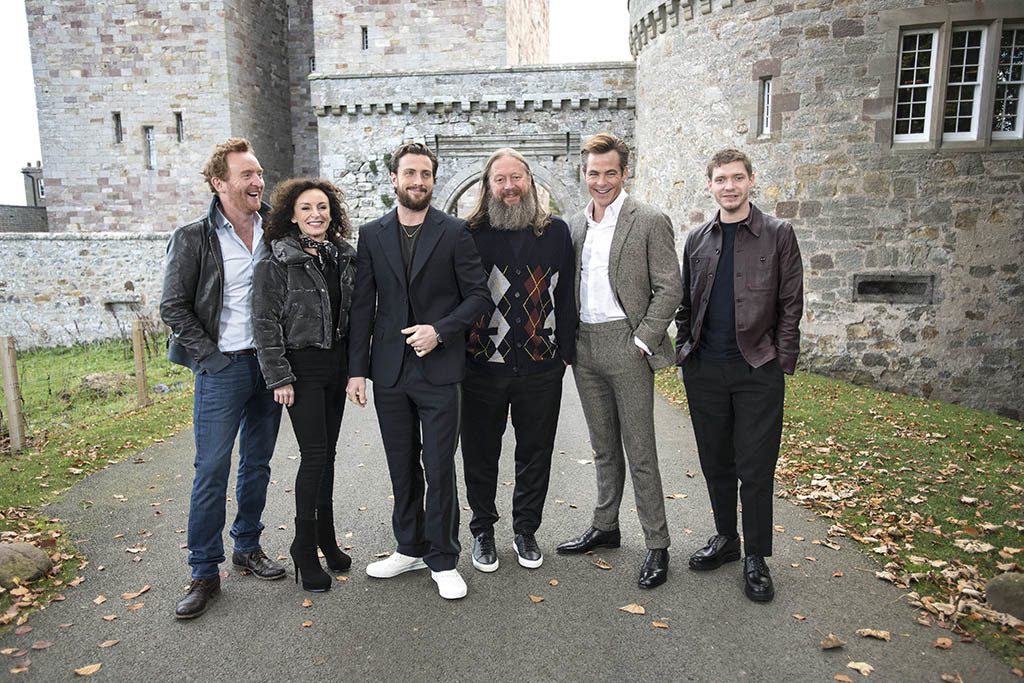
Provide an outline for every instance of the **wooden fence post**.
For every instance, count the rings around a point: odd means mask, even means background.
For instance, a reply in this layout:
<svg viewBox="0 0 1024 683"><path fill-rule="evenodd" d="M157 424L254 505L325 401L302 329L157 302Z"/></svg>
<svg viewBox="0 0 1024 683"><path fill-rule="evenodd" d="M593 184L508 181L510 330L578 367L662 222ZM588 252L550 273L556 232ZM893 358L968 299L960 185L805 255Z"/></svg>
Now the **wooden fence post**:
<svg viewBox="0 0 1024 683"><path fill-rule="evenodd" d="M142 320L132 320L132 340L135 369L137 400L138 407L145 407L148 403L148 390L146 374L144 330Z"/></svg>
<svg viewBox="0 0 1024 683"><path fill-rule="evenodd" d="M9 336L0 336L0 369L2 373L3 388L6 401L7 420L12 452L22 450L25 446L25 426L19 382L18 381L14 338Z"/></svg>

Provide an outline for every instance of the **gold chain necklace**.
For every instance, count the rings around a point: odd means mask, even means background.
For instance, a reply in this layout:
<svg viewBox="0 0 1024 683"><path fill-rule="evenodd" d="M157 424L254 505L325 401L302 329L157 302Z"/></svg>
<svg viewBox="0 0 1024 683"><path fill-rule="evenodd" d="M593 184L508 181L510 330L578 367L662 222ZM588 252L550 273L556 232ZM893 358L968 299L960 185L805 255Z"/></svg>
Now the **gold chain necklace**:
<svg viewBox="0 0 1024 683"><path fill-rule="evenodd" d="M406 237L411 239L416 236L419 231L422 227L423 223L422 222L414 227L410 233L408 230L406 225L400 223L402 230Z"/></svg>

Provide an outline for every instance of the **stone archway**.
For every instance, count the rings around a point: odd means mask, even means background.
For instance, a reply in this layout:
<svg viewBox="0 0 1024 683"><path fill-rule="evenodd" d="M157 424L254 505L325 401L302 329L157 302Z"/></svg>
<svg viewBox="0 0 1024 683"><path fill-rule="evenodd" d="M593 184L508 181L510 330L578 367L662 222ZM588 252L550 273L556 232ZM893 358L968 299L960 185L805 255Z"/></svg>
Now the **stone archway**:
<svg viewBox="0 0 1024 683"><path fill-rule="evenodd" d="M448 213L454 213L460 197L480 179L482 167L486 157L464 159L457 170L453 172L451 177L435 195L435 205ZM535 182L546 191L563 215L567 216L580 209L581 204L581 194L577 187L570 187L560 178L547 169L540 160L532 159L528 157Z"/></svg>

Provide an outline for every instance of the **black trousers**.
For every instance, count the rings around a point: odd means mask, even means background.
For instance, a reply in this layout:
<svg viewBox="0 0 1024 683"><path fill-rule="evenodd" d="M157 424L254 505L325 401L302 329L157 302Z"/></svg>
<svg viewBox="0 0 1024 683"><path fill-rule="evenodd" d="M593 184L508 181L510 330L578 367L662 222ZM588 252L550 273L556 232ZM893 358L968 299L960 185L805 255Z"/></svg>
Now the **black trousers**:
<svg viewBox="0 0 1024 683"><path fill-rule="evenodd" d="M460 384L433 385L424 376L421 365L430 359L416 357L411 349L406 351L398 382L392 387L374 386L374 399L391 479L394 497L392 523L400 554L423 558L432 571L442 571L455 568L461 548L458 538L459 515L454 454L458 443L461 396Z"/></svg>
<svg viewBox="0 0 1024 683"><path fill-rule="evenodd" d="M776 359L754 369L742 359L722 362L703 360L692 355L682 363L684 382L702 470L706 480L718 535L735 536L737 525L737 480L741 502L745 554L767 556L772 554L772 509L774 476L781 436L785 382L782 370Z"/></svg>
<svg viewBox="0 0 1024 683"><path fill-rule="evenodd" d="M295 483L296 518L314 520L316 506L332 504L337 443L345 405L347 376L345 364L345 348L343 344L339 348L328 350L304 349L289 358L296 379L293 383L294 401L288 410L300 452L300 463Z"/></svg>
<svg viewBox="0 0 1024 683"><path fill-rule="evenodd" d="M543 508L548 489L552 454L559 413L565 365L560 363L555 367L537 374L517 377L504 377L487 374L469 366L463 386L464 398L461 443L468 500L473 512L470 529L474 536L492 530L499 517L495 502L501 443L510 412L516 439L515 454L515 486L513 494L512 527L515 534L535 534L541 523Z"/></svg>

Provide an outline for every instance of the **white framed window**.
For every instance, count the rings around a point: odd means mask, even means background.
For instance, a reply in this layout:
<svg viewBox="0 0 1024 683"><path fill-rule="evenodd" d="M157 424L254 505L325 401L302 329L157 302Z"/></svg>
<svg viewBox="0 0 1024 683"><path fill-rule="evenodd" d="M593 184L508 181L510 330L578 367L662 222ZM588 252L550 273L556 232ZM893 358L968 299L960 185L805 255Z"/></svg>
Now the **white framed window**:
<svg viewBox="0 0 1024 683"><path fill-rule="evenodd" d="M978 136L980 115L980 101L987 29L983 26L955 28L952 32L947 77L946 94L943 116L943 140L976 140Z"/></svg>
<svg viewBox="0 0 1024 683"><path fill-rule="evenodd" d="M770 136L771 132L771 113L772 91L772 81L771 77L766 77L761 79L760 113L758 131L758 136Z"/></svg>
<svg viewBox="0 0 1024 683"><path fill-rule="evenodd" d="M938 34L937 28L904 32L900 38L900 52L897 76L897 90L894 121L894 142L928 141L934 87Z"/></svg>
<svg viewBox="0 0 1024 683"><path fill-rule="evenodd" d="M1004 27L1001 36L996 67L995 105L993 110L992 139L1022 139L1024 113L1021 106L1021 98L1024 87L1024 25Z"/></svg>

